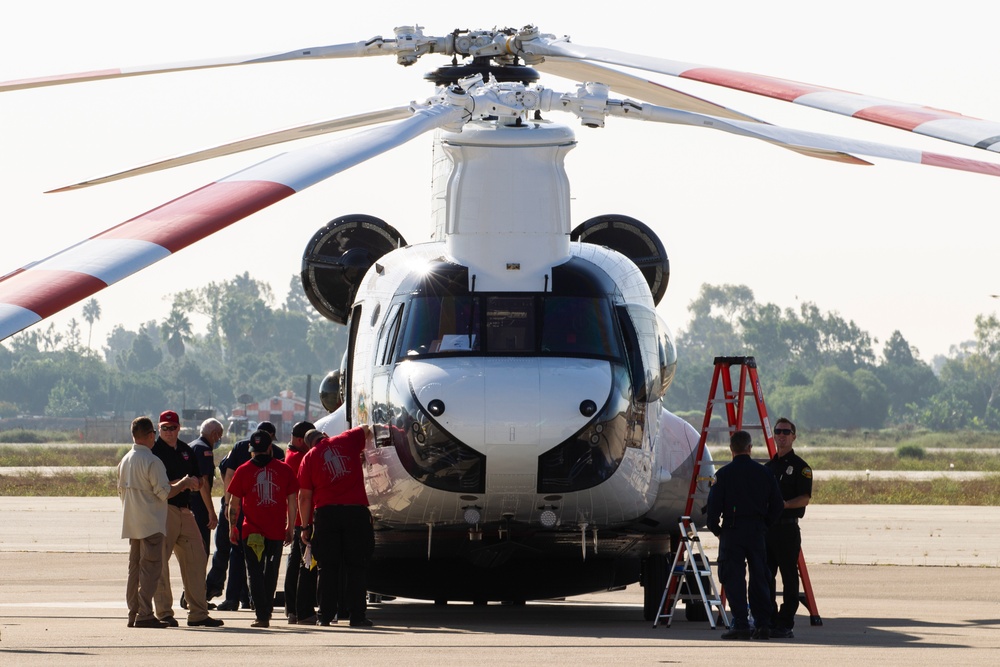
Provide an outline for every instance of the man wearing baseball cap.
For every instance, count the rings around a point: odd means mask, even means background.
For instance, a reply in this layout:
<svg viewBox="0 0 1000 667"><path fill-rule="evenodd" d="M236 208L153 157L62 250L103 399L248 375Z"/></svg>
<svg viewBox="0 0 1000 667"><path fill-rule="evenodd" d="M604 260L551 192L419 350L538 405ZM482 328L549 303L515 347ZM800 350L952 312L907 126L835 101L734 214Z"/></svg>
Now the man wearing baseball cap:
<svg viewBox="0 0 1000 667"><path fill-rule="evenodd" d="M303 458L298 471L299 491L298 502L302 525L301 540L312 546L318 562L319 625L331 625L346 611L350 615L350 627L370 627L374 624L367 618L367 569L374 550L374 534L363 472L362 454L373 436L370 425L362 424L332 438L324 438L322 433L314 430L307 433L304 439L313 446ZM339 609L341 601L345 602L346 610Z"/></svg>
<svg viewBox="0 0 1000 667"><path fill-rule="evenodd" d="M231 495L231 504L228 509L231 528L230 543L243 547L251 594L255 604L256 619L250 627L267 628L273 609L283 544L289 544L293 538L296 512L295 500L298 484L294 473L284 462L276 460L271 456L272 439L269 433L259 430L250 436L251 461L239 466L226 490ZM245 519L241 522L237 519L241 513Z"/></svg>
<svg viewBox="0 0 1000 667"><path fill-rule="evenodd" d="M246 566L242 545L231 550L229 556L229 572L224 601L217 606L219 610L233 611L239 609L242 600L244 608L251 606L252 602L248 593ZM250 438L236 442L233 448L219 466L223 476L223 488L227 490L224 495L224 504L227 509L225 513L228 517L231 498L228 488L235 472L243 464L251 460ZM274 441L276 437L276 428L271 421L261 421L256 430L268 433ZM284 452L277 444L272 444L272 457L280 461L284 461ZM238 516L238 520L242 523L242 517Z"/></svg>
<svg viewBox="0 0 1000 667"><path fill-rule="evenodd" d="M167 529L164 545L162 572L154 599L157 618L172 627L178 626L172 607L173 600L169 574L169 557L171 552L176 555L182 578L188 606L188 626L217 627L223 625L223 620L209 618L206 597L205 580L207 557L195 518L189 506L191 491L183 491L168 499ZM169 410L161 413L159 419L159 435L151 451L163 462L170 483L188 476L199 478L199 472L192 449L184 442L179 439L180 419L175 411Z"/></svg>

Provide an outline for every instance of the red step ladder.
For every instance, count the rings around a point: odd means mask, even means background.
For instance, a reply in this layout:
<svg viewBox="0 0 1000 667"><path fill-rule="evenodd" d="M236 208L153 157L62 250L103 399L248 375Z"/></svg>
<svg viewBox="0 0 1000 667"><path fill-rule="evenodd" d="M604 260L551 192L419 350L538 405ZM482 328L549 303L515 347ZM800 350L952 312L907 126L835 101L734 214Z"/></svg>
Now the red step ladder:
<svg viewBox="0 0 1000 667"><path fill-rule="evenodd" d="M714 431L725 430L731 434L738 430L760 430L767 445L769 458L773 458L776 452L772 430L759 379L755 358L751 356L734 357L715 357L714 362L714 371L699 442L697 448L693 473L685 508L685 515L690 517L700 476L702 462L709 433L714 430L710 427L714 405L720 403L724 405L727 424L723 429L715 427ZM804 595L804 603L810 614L810 624L816 626L822 625L803 554L800 548L798 559L798 569ZM748 379L750 384L750 391L759 419L757 423L748 424L744 422L746 407ZM731 368L739 365L739 381L734 390ZM722 397L717 398L720 382L722 387ZM725 601L724 589L720 597Z"/></svg>

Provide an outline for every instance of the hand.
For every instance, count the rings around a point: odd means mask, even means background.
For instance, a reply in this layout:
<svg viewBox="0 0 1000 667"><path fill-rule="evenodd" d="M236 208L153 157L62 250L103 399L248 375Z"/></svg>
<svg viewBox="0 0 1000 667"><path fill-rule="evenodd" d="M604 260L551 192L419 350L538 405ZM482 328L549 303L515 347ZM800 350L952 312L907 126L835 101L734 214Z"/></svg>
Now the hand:
<svg viewBox="0 0 1000 667"><path fill-rule="evenodd" d="M233 526L230 532L229 540L231 544L236 545L239 543L239 531L238 527Z"/></svg>
<svg viewBox="0 0 1000 667"><path fill-rule="evenodd" d="M213 513L209 518L208 527L211 531L212 530L216 529L218 525L218 519L217 515Z"/></svg>
<svg viewBox="0 0 1000 667"><path fill-rule="evenodd" d="M300 535L301 542L305 545L311 545L311 528L307 528L306 526L303 526Z"/></svg>
<svg viewBox="0 0 1000 667"><path fill-rule="evenodd" d="M289 546L293 542L294 538L294 526L290 526L286 528L284 542L284 546Z"/></svg>

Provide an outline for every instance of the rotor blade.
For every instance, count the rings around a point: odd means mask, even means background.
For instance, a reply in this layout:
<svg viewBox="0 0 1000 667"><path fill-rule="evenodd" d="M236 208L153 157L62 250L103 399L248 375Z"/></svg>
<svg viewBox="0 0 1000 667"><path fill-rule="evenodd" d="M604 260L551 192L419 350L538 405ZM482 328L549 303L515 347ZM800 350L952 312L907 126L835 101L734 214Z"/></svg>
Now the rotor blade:
<svg viewBox="0 0 1000 667"><path fill-rule="evenodd" d="M554 56L595 61L640 69L721 86L877 123L968 146L1000 153L1000 123L966 116L958 113L915 104L899 102L815 85L766 76L623 52L611 49L578 45L548 35L518 43L523 48L519 55L536 56ZM512 39L509 47L516 48Z"/></svg>
<svg viewBox="0 0 1000 667"><path fill-rule="evenodd" d="M385 54L389 55L394 52L390 49L383 50L387 42L378 37L367 41L303 49L289 52L248 55L115 69L108 69L0 82L0 92L74 83L153 74L242 65L308 59L346 58Z"/></svg>
<svg viewBox="0 0 1000 667"><path fill-rule="evenodd" d="M617 115L629 116L651 121L704 127L771 142L828 150L836 150L865 155L996 176L1000 176L1000 164L991 163L873 142L851 139L818 133L790 129L777 126L716 117L652 105L631 106L636 103L625 102L613 112ZM610 99L608 108L613 108Z"/></svg>
<svg viewBox="0 0 1000 667"><path fill-rule="evenodd" d="M161 160L105 176L98 177L48 191L52 193L78 189L172 168L204 160L318 135L356 128L409 117L412 112L408 106L398 107L299 126L240 140L195 152Z"/></svg>
<svg viewBox="0 0 1000 667"><path fill-rule="evenodd" d="M404 143L426 132L461 120L465 110L443 105L418 108L411 117L388 126L368 129L357 134L282 154L201 188L83 241L44 260L32 263L0 278L0 341L5 338L196 242L262 209L325 179Z"/></svg>
<svg viewBox="0 0 1000 667"><path fill-rule="evenodd" d="M594 81L606 84L617 93L663 106L726 118L757 123L766 123L756 118L658 83L585 61L554 57L547 57L544 62L534 66L538 70L581 82ZM809 149L803 147L782 145L788 149L809 156L840 162L867 165L872 163L841 152Z"/></svg>

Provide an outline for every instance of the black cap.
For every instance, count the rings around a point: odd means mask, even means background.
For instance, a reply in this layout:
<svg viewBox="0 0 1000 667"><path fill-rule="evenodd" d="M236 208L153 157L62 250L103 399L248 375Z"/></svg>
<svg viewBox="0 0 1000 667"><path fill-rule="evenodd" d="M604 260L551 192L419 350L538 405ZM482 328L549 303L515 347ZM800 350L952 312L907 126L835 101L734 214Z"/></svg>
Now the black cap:
<svg viewBox="0 0 1000 667"><path fill-rule="evenodd" d="M276 429L273 423L269 421L260 421L256 429L260 431L265 431L269 433L272 437L276 436Z"/></svg>
<svg viewBox="0 0 1000 667"><path fill-rule="evenodd" d="M265 431L258 430L250 436L250 448L255 452L259 453L266 452L273 442L271 435Z"/></svg>
<svg viewBox="0 0 1000 667"><path fill-rule="evenodd" d="M316 427L310 422L306 421L302 421L295 424L292 429L291 436L297 438L302 438L310 430L312 430Z"/></svg>

